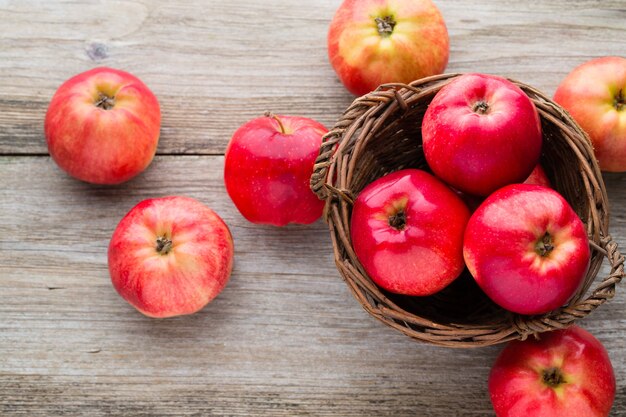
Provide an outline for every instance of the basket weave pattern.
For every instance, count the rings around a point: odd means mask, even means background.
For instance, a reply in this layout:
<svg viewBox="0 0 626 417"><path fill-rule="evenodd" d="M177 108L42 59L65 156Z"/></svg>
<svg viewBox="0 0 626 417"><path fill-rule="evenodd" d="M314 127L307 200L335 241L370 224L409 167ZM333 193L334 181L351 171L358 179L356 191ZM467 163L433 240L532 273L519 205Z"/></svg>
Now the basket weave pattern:
<svg viewBox="0 0 626 417"><path fill-rule="evenodd" d="M386 324L417 340L449 347L473 347L491 345L565 327L583 317L614 296L616 286L624 275L624 259L608 232L609 212L606 190L588 137L563 109L534 88L513 80L534 102L541 118L544 140L541 162L554 188L562 194L585 223L591 246L591 263L582 287L566 306L541 316L524 316L506 311L494 304L480 291L467 271L451 285L439 293L428 297L410 297L384 292L372 282L357 259L350 240L350 218L353 200L367 184L391 172L406 168L419 168L428 170L421 146L421 122L428 105L437 92L460 74L445 74L416 81L410 84L389 84L355 100L324 138L311 180L311 187L318 197L326 201L325 218L329 226L337 268L355 297L369 313ZM606 257L610 265L610 273L603 280L595 280Z"/></svg>

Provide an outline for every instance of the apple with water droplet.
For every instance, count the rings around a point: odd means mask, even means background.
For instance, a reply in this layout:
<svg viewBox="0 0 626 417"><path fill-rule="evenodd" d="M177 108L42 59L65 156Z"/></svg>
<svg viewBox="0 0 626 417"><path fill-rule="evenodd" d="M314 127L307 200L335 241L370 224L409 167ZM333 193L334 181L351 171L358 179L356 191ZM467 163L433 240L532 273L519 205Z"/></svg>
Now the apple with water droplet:
<svg viewBox="0 0 626 417"><path fill-rule="evenodd" d="M269 113L265 116L250 120L237 129L229 142L225 155L224 180L227 192L240 213L248 220L254 223L284 226L290 223L311 224L321 217L324 205L310 189L310 179L315 161L319 153L323 135L327 133L327 129L321 124L309 118L293 116L275 115Z"/></svg>
<svg viewBox="0 0 626 417"><path fill-rule="evenodd" d="M369 276L380 287L391 292L415 296L426 296L436 293L454 281L464 269L462 249L463 245L463 235L469 216L469 210L461 199L449 187L427 172L415 169L405 169L384 176L366 186L355 200L351 217L350 235L355 254Z"/></svg>
<svg viewBox="0 0 626 417"><path fill-rule="evenodd" d="M482 74L466 74L456 78L438 92L429 105L422 123L422 135L424 155L432 171L440 178L454 188L467 194L486 196L505 185L523 182L531 173L539 161L543 141L539 115L532 101L517 85L501 77Z"/></svg>
<svg viewBox="0 0 626 417"><path fill-rule="evenodd" d="M171 196L144 200L131 209L119 223L112 236L108 251L108 265L113 286L122 297L139 311L149 317L162 318L191 314L200 310L220 293L228 282L233 264L233 240L227 225L212 209L190 197Z"/></svg>
<svg viewBox="0 0 626 417"><path fill-rule="evenodd" d="M497 417L608 417L615 397L616 383L612 365L606 350L599 340L587 331L577 326L540 334L537 339L530 337L524 341L511 341L500 354L492 367L488 384L491 401Z"/></svg>
<svg viewBox="0 0 626 417"><path fill-rule="evenodd" d="M79 74L64 82L54 94L45 117L45 134L49 152L54 161L71 176L86 182L98 184L118 184L133 178L147 168L156 153L159 136L161 116L159 104L153 93L141 80L129 73L112 68L100 67Z"/></svg>
<svg viewBox="0 0 626 417"><path fill-rule="evenodd" d="M330 25L327 39L329 60L344 86L354 95L363 95L377 88L380 84L397 82L406 83L425 77L442 73L447 65L449 54L449 37L443 17L431 0L345 0L338 9Z"/></svg>
<svg viewBox="0 0 626 417"><path fill-rule="evenodd" d="M603 171L618 172L626 172L626 58L622 57L613 56L597 58L586 62L577 67L562 80L555 93L554 100L569 112L576 121L589 136L593 144L595 154Z"/></svg>
<svg viewBox="0 0 626 417"><path fill-rule="evenodd" d="M527 184L514 184L502 188L489 196L472 215L466 228L464 240L464 257L466 265L479 286L495 303L512 312L529 315L546 313L564 305L576 292L582 284L590 262L589 242L584 224L568 203L558 192L543 186Z"/></svg>

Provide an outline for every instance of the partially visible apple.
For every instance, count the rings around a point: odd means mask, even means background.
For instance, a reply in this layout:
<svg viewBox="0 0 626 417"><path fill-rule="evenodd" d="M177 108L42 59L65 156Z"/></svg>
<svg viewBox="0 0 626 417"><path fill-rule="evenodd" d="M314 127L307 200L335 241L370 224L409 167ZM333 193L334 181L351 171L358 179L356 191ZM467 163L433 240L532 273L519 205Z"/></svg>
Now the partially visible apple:
<svg viewBox="0 0 626 417"><path fill-rule="evenodd" d="M61 168L74 177L87 182L99 184L116 184L129 180L143 171L151 162L155 154L159 137L161 115L158 100L142 81L127 72L103 67L93 69L70 78L59 87L52 99L45 118L45 134L50 154L54 160Z"/></svg>
<svg viewBox="0 0 626 417"><path fill-rule="evenodd" d="M608 417L612 406L616 390L614 373L610 359L603 345L592 334L577 326L573 326L568 329L539 334L539 340L531 338L524 341L512 341L503 350L492 367L488 384L491 400L497 417Z"/></svg>
<svg viewBox="0 0 626 417"><path fill-rule="evenodd" d="M545 187L552 188L551 183L544 170L541 164L537 164L529 176L524 182L524 184L529 184L540 185Z"/></svg>
<svg viewBox="0 0 626 417"><path fill-rule="evenodd" d="M329 59L341 81L350 92L356 95L362 95L375 89L381 84L395 82L407 83L424 77L442 73L447 65L449 54L449 38L443 17L431 0L345 0L338 9L331 23L328 35L328 49Z"/></svg>
<svg viewBox="0 0 626 417"><path fill-rule="evenodd" d="M351 219L350 235L355 254L373 281L384 289L395 293L417 296L431 295L444 288L458 277L464 269L462 250L464 229L469 218L469 211L461 199L443 183L428 173L415 169L405 169L385 176L371 183L361 191L354 203Z"/></svg>
<svg viewBox="0 0 626 417"><path fill-rule="evenodd" d="M422 123L422 135L425 158L432 170L437 176L456 189L469 194L485 196L508 184L523 182L530 174L538 162L542 145L542 133L538 112L529 97L516 85L502 77L480 74L466 74L456 78L438 92L429 105Z"/></svg>
<svg viewBox="0 0 626 417"><path fill-rule="evenodd" d="M626 58L613 56L594 59L579 66L563 79L555 93L554 100L568 111L576 121L588 134L593 144L596 157L602 170L614 172L621 172L626 171Z"/></svg>
<svg viewBox="0 0 626 417"><path fill-rule="evenodd" d="M542 186L525 184L514 184L502 188L488 197L474 213L468 223L464 240L464 259L470 272L484 292L497 304L506 309L521 314L543 314L559 307L566 303L580 287L584 279L590 260L589 242L583 223L563 197L554 190Z"/></svg>
<svg viewBox="0 0 626 417"><path fill-rule="evenodd" d="M254 119L242 125L233 135L226 151L225 158L224 179L227 192L237 208L246 219L254 223L283 226L289 223L309 224L317 220L322 214L324 203L310 190L309 183L315 160L318 156L323 136L328 130L321 124L309 118L290 116L269 115Z"/></svg>
<svg viewBox="0 0 626 417"><path fill-rule="evenodd" d="M195 199L185 197L173 196L145 200L136 205L119 223L111 239L108 252L108 264L112 283L119 294L139 311L147 316L161 318L196 313L222 291L228 281L233 263L233 241L228 227L216 213Z"/></svg>

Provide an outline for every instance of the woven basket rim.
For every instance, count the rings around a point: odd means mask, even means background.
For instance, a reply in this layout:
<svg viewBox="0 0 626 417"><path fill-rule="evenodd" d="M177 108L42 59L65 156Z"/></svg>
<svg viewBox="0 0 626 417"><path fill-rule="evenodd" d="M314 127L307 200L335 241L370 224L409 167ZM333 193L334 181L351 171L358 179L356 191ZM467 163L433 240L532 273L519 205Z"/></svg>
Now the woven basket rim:
<svg viewBox="0 0 626 417"><path fill-rule="evenodd" d="M427 106L434 94L462 73L448 73L417 80L409 84L396 83L381 85L377 90L355 99L332 128L324 137L311 179L311 188L321 200L325 200L324 218L329 227L336 265L341 276L357 300L368 313L389 326L416 340L442 346L463 348L493 345L516 339L525 339L531 335L566 327L587 315L614 296L616 286L624 277L624 259L609 232L609 206L605 185L588 136L564 109L533 87L507 77L529 96L537 108L543 123L555 126L563 138L553 139L555 144L562 140L575 153L586 196L585 203L590 216L583 220L587 228L592 254L592 262L582 289L567 305L546 314L537 316L526 316L504 311L496 323L445 323L415 314L400 307L373 283L357 260L351 245L349 229L349 211L357 194L346 185L358 169L358 158L377 134L385 129L392 131L395 123L418 106ZM591 290L605 258L609 261L610 273Z"/></svg>

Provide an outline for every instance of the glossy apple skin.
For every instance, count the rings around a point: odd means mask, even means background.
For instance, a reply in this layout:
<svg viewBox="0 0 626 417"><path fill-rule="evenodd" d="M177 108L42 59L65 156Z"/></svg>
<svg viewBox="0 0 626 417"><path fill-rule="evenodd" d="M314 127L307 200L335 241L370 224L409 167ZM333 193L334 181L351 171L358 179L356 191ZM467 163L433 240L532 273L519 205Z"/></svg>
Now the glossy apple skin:
<svg viewBox="0 0 626 417"><path fill-rule="evenodd" d="M417 296L431 295L444 288L458 277L464 268L462 252L463 235L469 216L469 211L461 199L443 183L428 173L415 169L406 169L384 176L365 187L355 201L352 211L350 233L355 254L373 281L382 288L395 293ZM405 212L405 224L403 228L392 227L389 220L399 212Z"/></svg>
<svg viewBox="0 0 626 417"><path fill-rule="evenodd" d="M464 259L470 272L484 292L497 304L512 312L529 315L546 313L565 304L581 286L590 262L589 244L583 223L563 197L554 190L542 186L526 184L514 184L502 188L489 196L473 214L467 226L464 239ZM546 232L550 237L550 244L553 248L542 256L540 247Z"/></svg>
<svg viewBox="0 0 626 417"><path fill-rule="evenodd" d="M309 186L315 160L318 156L323 134L327 134L327 129L321 124L311 119L293 116L266 116L251 120L240 127L234 134L226 150L225 159L224 179L227 192L240 213L249 221L255 223L282 226L292 223L309 224L320 218L323 210L324 202L318 199Z"/></svg>
<svg viewBox="0 0 626 417"><path fill-rule="evenodd" d="M539 164L537 164L527 179L522 183L526 184L530 184L541 185L547 187L552 188L551 183L547 176L543 167ZM453 189L461 198L469 208L472 214L480 205L484 201L484 197L464 193L460 191Z"/></svg>
<svg viewBox="0 0 626 417"><path fill-rule="evenodd" d="M613 56L594 59L582 64L576 68L562 80L555 93L554 100L569 112L576 121L589 136L593 144L595 154L603 171L618 172L626 172L626 58Z"/></svg>
<svg viewBox="0 0 626 417"><path fill-rule="evenodd" d="M331 23L328 35L328 49L329 59L344 86L352 93L359 96L374 90L381 84L395 82L407 83L428 76L442 73L447 65L449 54L449 39L445 23L440 12L430 0L345 0L338 9ZM376 18L382 19L392 15L396 23L390 35L380 34Z"/></svg>
<svg viewBox="0 0 626 417"><path fill-rule="evenodd" d="M540 164L537 164L529 176L524 182L524 184L529 184L540 185L545 187L552 188L552 185L543 168Z"/></svg>
<svg viewBox="0 0 626 417"><path fill-rule="evenodd" d="M117 184L127 181L142 172L151 163L157 148L161 119L159 103L154 95L142 81L127 72L109 68L102 67L90 70L77 75L64 82L54 94L45 117L45 134L49 152L54 161L71 176L90 183L101 184ZM113 98L112 107L107 109L97 106L103 95Z"/></svg>
<svg viewBox="0 0 626 417"><path fill-rule="evenodd" d="M520 88L504 78L481 74L466 74L457 78L441 89L431 102L425 114L422 125L423 150L428 164L437 176L456 189L469 194L486 196L505 185L523 182L529 175L539 160L542 144L542 135L539 117L535 106ZM488 108L484 114L476 107L483 102Z"/></svg>
<svg viewBox="0 0 626 417"><path fill-rule="evenodd" d="M615 394L615 379L613 370L608 354L600 342L587 331L577 326L573 326L567 329L540 334L540 341L530 337L524 341L514 341L509 343L500 354L493 366L489 378L489 390L492 403L497 417L608 417L613 403ZM544 374L548 375L556 368L563 378L563 383L551 385L544 382Z"/></svg>
<svg viewBox="0 0 626 417"><path fill-rule="evenodd" d="M145 200L136 205L119 223L111 239L108 251L108 265L113 286L122 297L139 311L149 317L162 318L191 314L200 310L223 290L231 274L234 248L231 234L226 224L215 212L197 200L188 197L172 196ZM159 249L159 240L162 236L171 241L171 250Z"/></svg>

